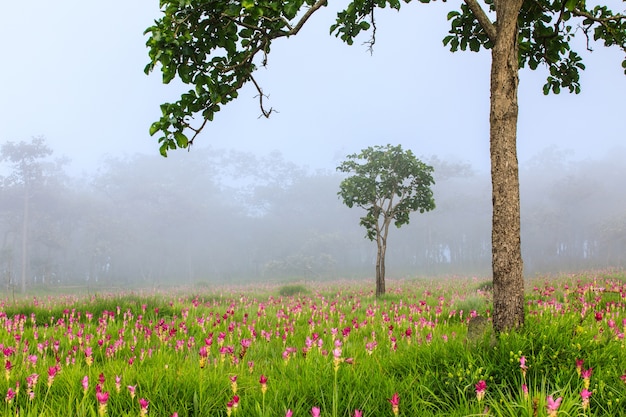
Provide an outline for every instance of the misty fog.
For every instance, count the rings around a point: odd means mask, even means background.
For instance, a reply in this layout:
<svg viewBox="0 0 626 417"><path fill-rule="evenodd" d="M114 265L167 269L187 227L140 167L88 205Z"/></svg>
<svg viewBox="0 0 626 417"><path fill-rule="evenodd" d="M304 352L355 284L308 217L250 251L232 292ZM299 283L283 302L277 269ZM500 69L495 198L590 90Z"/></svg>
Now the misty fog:
<svg viewBox="0 0 626 417"><path fill-rule="evenodd" d="M2 154L0 200L0 282L3 288L19 288L23 269L26 285L100 285L105 286L221 283L373 277L377 245L365 238L365 231L359 224L362 209L345 207L337 196L341 175L332 171L313 171L284 159L278 152L260 156L238 151L193 148L190 152L178 152L165 159L156 154L107 159L94 176L73 178L65 172L64 161L55 154L27 159L29 170ZM522 219L522 242L526 277L540 273L623 266L626 261L626 149L616 149L601 159L573 160L565 150L549 148L520 164ZM387 277L392 278L457 274L491 276L491 189L489 173L478 171L465 162L442 160L434 155L419 158L434 166L436 209L426 214L413 213L410 224L390 231L387 255Z"/></svg>

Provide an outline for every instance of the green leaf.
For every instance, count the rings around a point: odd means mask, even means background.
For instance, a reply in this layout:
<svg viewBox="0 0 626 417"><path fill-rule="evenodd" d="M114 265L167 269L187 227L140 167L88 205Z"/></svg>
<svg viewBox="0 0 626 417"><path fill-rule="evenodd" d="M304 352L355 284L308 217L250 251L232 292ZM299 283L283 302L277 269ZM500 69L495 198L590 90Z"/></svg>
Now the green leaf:
<svg viewBox="0 0 626 417"><path fill-rule="evenodd" d="M243 0L241 4L242 4L243 8L247 9L251 8L255 6L255 4L254 0Z"/></svg>
<svg viewBox="0 0 626 417"><path fill-rule="evenodd" d="M178 132L174 132L174 136L176 141L177 146L180 148L186 148L188 145L188 139L183 133L176 131Z"/></svg>
<svg viewBox="0 0 626 417"><path fill-rule="evenodd" d="M154 122L150 127L149 132L150 136L152 136L157 132L160 130L160 123L158 122Z"/></svg>
<svg viewBox="0 0 626 417"><path fill-rule="evenodd" d="M565 8L569 11L573 11L575 9L579 2L579 0L567 0L565 4Z"/></svg>

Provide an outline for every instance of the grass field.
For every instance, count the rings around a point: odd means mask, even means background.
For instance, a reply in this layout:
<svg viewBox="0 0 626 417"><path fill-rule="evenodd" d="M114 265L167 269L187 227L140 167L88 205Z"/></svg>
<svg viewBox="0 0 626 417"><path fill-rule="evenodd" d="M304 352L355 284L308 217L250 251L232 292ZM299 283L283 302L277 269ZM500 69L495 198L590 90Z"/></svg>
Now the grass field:
<svg viewBox="0 0 626 417"><path fill-rule="evenodd" d="M538 277L527 282L526 326L520 331L495 336L490 328L491 295L489 281L473 278L389 281L386 296L377 300L373 294L373 283L342 282L321 284L170 290L166 292L137 292L72 296L36 297L14 301L7 298L0 309L0 348L5 365L5 377L0 379L2 416L335 416L558 416L589 416L626 415L626 273L617 271L600 271L570 275Z"/></svg>

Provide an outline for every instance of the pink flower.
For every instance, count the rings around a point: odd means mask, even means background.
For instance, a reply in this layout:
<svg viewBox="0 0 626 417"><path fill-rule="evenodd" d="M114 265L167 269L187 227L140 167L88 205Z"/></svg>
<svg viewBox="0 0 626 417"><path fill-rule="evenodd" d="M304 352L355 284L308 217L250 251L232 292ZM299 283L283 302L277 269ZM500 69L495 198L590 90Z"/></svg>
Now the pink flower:
<svg viewBox="0 0 626 417"><path fill-rule="evenodd" d="M547 405L548 417L556 417L557 415L557 411L561 403L562 399L562 397L558 397L555 401L551 395L547 397Z"/></svg>
<svg viewBox="0 0 626 417"><path fill-rule="evenodd" d="M363 412L357 409L356 410L355 408L353 417L361 417L363 416Z"/></svg>
<svg viewBox="0 0 626 417"><path fill-rule="evenodd" d="M312 407L311 412L312 417L320 417L321 413L321 411L319 407Z"/></svg>
<svg viewBox="0 0 626 417"><path fill-rule="evenodd" d="M82 380L82 385L85 395L88 389L89 384L89 380L87 375L85 375Z"/></svg>
<svg viewBox="0 0 626 417"><path fill-rule="evenodd" d="M293 415L293 413L291 409L288 409L286 412L285 417L292 417Z"/></svg>
<svg viewBox="0 0 626 417"><path fill-rule="evenodd" d="M399 413L399 404L400 400L398 392L394 393L391 399L388 399L388 400L392 406L392 410L395 416L397 416Z"/></svg>
<svg viewBox="0 0 626 417"><path fill-rule="evenodd" d="M147 416L148 406L149 406L149 402L148 400L144 398L140 398L139 400L140 408L140 416L143 417Z"/></svg>
<svg viewBox="0 0 626 417"><path fill-rule="evenodd" d="M104 405L106 405L109 399L109 392L97 392L96 394L96 398L99 404Z"/></svg>
<svg viewBox="0 0 626 417"><path fill-rule="evenodd" d="M576 359L576 367L577 373L580 377L582 370L582 368L584 361L583 359Z"/></svg>
<svg viewBox="0 0 626 417"><path fill-rule="evenodd" d="M522 374L525 378L527 368L526 364L526 360L525 356L521 356L519 360L520 362L520 367L522 371Z"/></svg>
<svg viewBox="0 0 626 417"><path fill-rule="evenodd" d="M16 391L9 387L6 395L5 400L8 404L11 404L13 401L16 395Z"/></svg>
<svg viewBox="0 0 626 417"><path fill-rule="evenodd" d="M133 386L130 385L126 387L128 388L131 398L132 399L134 399L136 390L136 386L137 385Z"/></svg>
<svg viewBox="0 0 626 417"><path fill-rule="evenodd" d="M59 370L59 367L55 365L55 366L49 368L48 371L48 386L49 388L52 384Z"/></svg>
<svg viewBox="0 0 626 417"><path fill-rule="evenodd" d="M475 388L478 401L482 401L484 397L487 387L486 381L482 380L480 380L476 385L475 383Z"/></svg>
<svg viewBox="0 0 626 417"><path fill-rule="evenodd" d="M262 374L261 375L259 381L260 385L261 383L261 388L262 394L265 394L267 390L267 382L268 378Z"/></svg>
<svg viewBox="0 0 626 417"><path fill-rule="evenodd" d="M592 375L593 369L594 368L588 368L590 369L585 369L581 371L581 377L583 378L584 388L587 389L589 388L590 384L590 379Z"/></svg>
<svg viewBox="0 0 626 417"><path fill-rule="evenodd" d="M582 405L583 409L586 409L588 407L589 403L589 398L591 397L592 393L590 390L589 392L587 388L584 388L581 392L580 394L582 399Z"/></svg>

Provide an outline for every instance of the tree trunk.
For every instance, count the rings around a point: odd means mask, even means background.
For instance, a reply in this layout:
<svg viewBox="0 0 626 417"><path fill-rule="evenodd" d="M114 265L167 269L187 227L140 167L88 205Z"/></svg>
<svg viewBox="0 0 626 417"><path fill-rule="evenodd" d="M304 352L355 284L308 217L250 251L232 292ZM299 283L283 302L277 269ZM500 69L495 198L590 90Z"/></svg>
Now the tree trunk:
<svg viewBox="0 0 626 417"><path fill-rule="evenodd" d="M377 247L376 270L376 299L380 296L385 294L386 289L385 288L384 265L384 244L381 236L377 236Z"/></svg>
<svg viewBox="0 0 626 417"><path fill-rule="evenodd" d="M524 322L524 286L520 234L520 208L518 166L516 147L516 133L518 113L518 103L517 98L518 80L517 20L523 0L496 0L497 31L496 40L492 49L490 118L490 146L493 208L492 236L493 302L494 303L493 324L496 331L500 332L522 326Z"/></svg>

